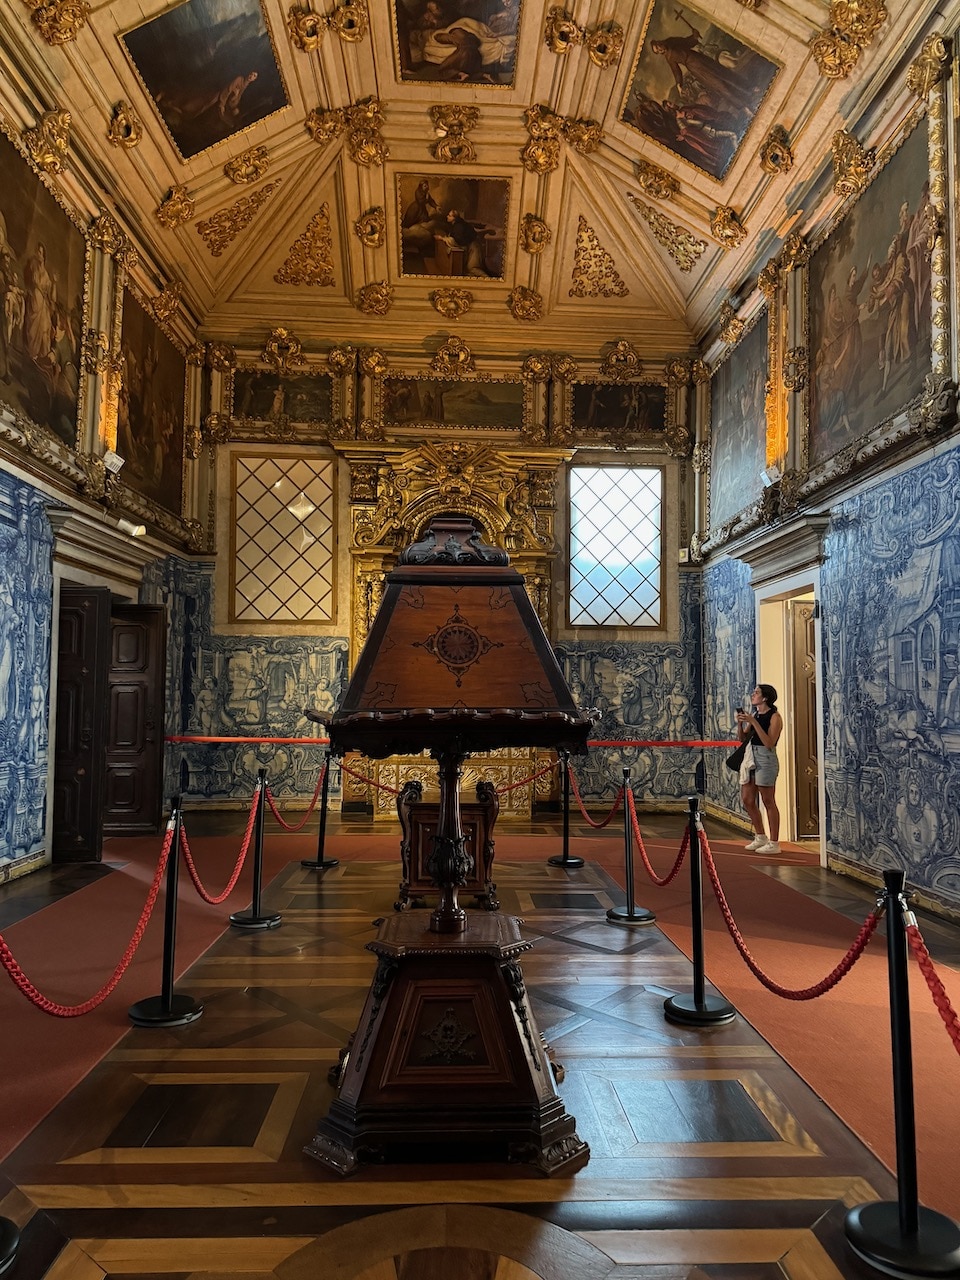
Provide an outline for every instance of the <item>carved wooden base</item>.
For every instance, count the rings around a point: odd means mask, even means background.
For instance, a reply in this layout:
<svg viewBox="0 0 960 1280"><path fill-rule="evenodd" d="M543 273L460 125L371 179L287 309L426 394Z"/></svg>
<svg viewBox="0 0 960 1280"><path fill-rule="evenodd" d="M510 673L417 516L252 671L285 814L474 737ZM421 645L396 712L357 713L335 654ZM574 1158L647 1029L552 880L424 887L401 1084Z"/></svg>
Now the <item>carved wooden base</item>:
<svg viewBox="0 0 960 1280"><path fill-rule="evenodd" d="M422 920L405 914L383 921L378 938L367 947L378 956L378 967L357 1029L338 1071L338 1093L305 1152L345 1176L370 1161L519 1161L529 1163L546 1175L571 1174L586 1164L590 1154L554 1088L553 1073L527 998L518 957L532 946L520 938L518 922L510 916L471 913L465 931L455 935L433 933Z"/></svg>

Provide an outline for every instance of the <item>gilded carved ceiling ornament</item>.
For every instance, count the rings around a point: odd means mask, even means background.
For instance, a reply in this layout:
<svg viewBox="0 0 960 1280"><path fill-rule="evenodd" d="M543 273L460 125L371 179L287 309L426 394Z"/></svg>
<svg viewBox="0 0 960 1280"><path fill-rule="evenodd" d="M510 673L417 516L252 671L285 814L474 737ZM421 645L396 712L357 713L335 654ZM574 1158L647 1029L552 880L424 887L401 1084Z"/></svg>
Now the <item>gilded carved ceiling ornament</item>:
<svg viewBox="0 0 960 1280"><path fill-rule="evenodd" d="M583 45L587 50L591 61L602 69L613 65L618 59L622 50L624 35L622 27L616 22L603 23L591 30L577 23L567 11L560 6L554 6L548 12L544 30L544 40L549 49L557 55L565 55L572 48Z"/></svg>
<svg viewBox="0 0 960 1280"><path fill-rule="evenodd" d="M236 350L232 345L221 342L211 342L206 345L204 356L204 362L208 368L221 372L230 372L236 368L237 362Z"/></svg>
<svg viewBox="0 0 960 1280"><path fill-rule="evenodd" d="M355 369L357 356L356 349L349 345L343 345L332 348L327 355L327 363L332 373L342 376L351 372Z"/></svg>
<svg viewBox="0 0 960 1280"><path fill-rule="evenodd" d="M126 238L113 216L106 212L102 212L91 224L88 233L91 244L96 248L112 256L117 253L124 244Z"/></svg>
<svg viewBox="0 0 960 1280"><path fill-rule="evenodd" d="M35 126L23 130L22 139L30 159L36 167L48 174L59 174L65 169L70 134L71 116L69 111L56 108L41 114Z"/></svg>
<svg viewBox="0 0 960 1280"><path fill-rule="evenodd" d="M438 141L430 146L431 153L438 161L450 163L467 163L476 160L475 147L465 135L479 123L480 115L477 107L447 104L431 106L429 112Z"/></svg>
<svg viewBox="0 0 960 1280"><path fill-rule="evenodd" d="M171 230L192 219L195 212L195 202L190 195L186 186L182 184L177 184L172 187L168 195L155 210L155 216L162 226Z"/></svg>
<svg viewBox="0 0 960 1280"><path fill-rule="evenodd" d="M330 225L328 202L324 202L303 233L293 244L283 265L274 276L274 280L279 283L299 285L334 286L334 275L333 246Z"/></svg>
<svg viewBox="0 0 960 1280"><path fill-rule="evenodd" d="M314 142L321 146L325 146L342 134L346 124L344 110L340 108L328 109L314 108L305 119L304 126L308 134Z"/></svg>
<svg viewBox="0 0 960 1280"><path fill-rule="evenodd" d="M185 359L188 366L193 367L202 367L206 359L206 346L202 343L198 341L187 347L185 354Z"/></svg>
<svg viewBox="0 0 960 1280"><path fill-rule="evenodd" d="M305 52L314 52L319 48L324 32L330 29L345 42L356 43L364 38L369 28L369 17L365 0L346 0L328 15L321 15L300 6L292 6L288 12L287 27L290 38L295 47Z"/></svg>
<svg viewBox="0 0 960 1280"><path fill-rule="evenodd" d="M719 337L726 345L731 346L738 342L743 335L746 327L744 321L737 318L735 308L730 300L725 300L720 308L719 317Z"/></svg>
<svg viewBox="0 0 960 1280"><path fill-rule="evenodd" d="M571 15L560 6L554 6L548 11L544 31L544 40L548 48L557 55L564 55L572 48L582 44L585 36L585 29L575 22Z"/></svg>
<svg viewBox="0 0 960 1280"><path fill-rule="evenodd" d="M463 374L476 372L474 357L466 343L458 337L451 337L438 348L430 363L431 371L447 376L458 376Z"/></svg>
<svg viewBox="0 0 960 1280"><path fill-rule="evenodd" d="M260 357L261 361L269 366L280 376L289 375L296 368L304 363L302 344L300 340L285 327L278 327L271 331Z"/></svg>
<svg viewBox="0 0 960 1280"><path fill-rule="evenodd" d="M241 196L234 204L204 220L197 222L196 229L205 242L212 256L218 257L251 221L262 206L280 185L281 180L277 179L249 194Z"/></svg>
<svg viewBox="0 0 960 1280"><path fill-rule="evenodd" d="M598 148L603 138L602 128L598 122L588 119L577 119L561 116L541 104L534 104L524 112L524 121L531 139L520 153L523 164L528 171L541 174L551 171L559 165L560 144L563 139L581 155L588 155Z"/></svg>
<svg viewBox="0 0 960 1280"><path fill-rule="evenodd" d="M666 249L682 271L689 272L695 265L708 246L706 241L701 240L688 231L674 223L659 211L628 192L628 199L651 229L656 239Z"/></svg>
<svg viewBox="0 0 960 1280"><path fill-rule="evenodd" d="M851 132L839 130L833 134L832 145L835 181L834 190L841 197L857 195L865 189L875 162L875 150L871 148L864 148Z"/></svg>
<svg viewBox="0 0 960 1280"><path fill-rule="evenodd" d="M317 108L311 111L305 119L305 128L311 138L323 147L346 131L348 152L354 161L362 166L381 165L389 155L389 150L383 140L380 130L384 121L380 100L372 94L345 108L325 109Z"/></svg>
<svg viewBox="0 0 960 1280"><path fill-rule="evenodd" d="M361 373L370 377L381 377L386 373L389 367L389 361L385 352L378 348L366 348L359 351L358 365Z"/></svg>
<svg viewBox="0 0 960 1280"><path fill-rule="evenodd" d="M907 86L921 101L926 101L932 91L944 78L949 60L950 52L948 41L938 32L927 37L922 45L921 52L911 64L907 76Z"/></svg>
<svg viewBox="0 0 960 1280"><path fill-rule="evenodd" d="M394 289L384 280L363 285L357 292L356 307L361 313L369 315L386 315L389 311L393 301Z"/></svg>
<svg viewBox="0 0 960 1280"><path fill-rule="evenodd" d="M84 0L48 0L48 3L40 3L31 14L31 20L44 40L52 46L59 46L73 41L87 22L91 12L91 6Z"/></svg>
<svg viewBox="0 0 960 1280"><path fill-rule="evenodd" d="M152 309L155 316L161 322L169 320L179 310L184 286L181 281L175 280L167 284L153 300Z"/></svg>
<svg viewBox="0 0 960 1280"><path fill-rule="evenodd" d="M614 65L619 59L624 45L624 31L621 25L613 20L595 27L585 38L585 46L590 60L602 70Z"/></svg>
<svg viewBox="0 0 960 1280"><path fill-rule="evenodd" d="M543 251L552 238L552 232L544 220L531 213L526 213L520 221L520 246L526 252L532 254L538 254Z"/></svg>
<svg viewBox="0 0 960 1280"><path fill-rule="evenodd" d="M141 142L143 134L143 127L142 122L138 115L129 104L121 100L114 107L107 131L107 138L111 145L133 149Z"/></svg>
<svg viewBox="0 0 960 1280"><path fill-rule="evenodd" d="M684 387L691 381L691 364L689 360L677 358L667 362L665 371L668 385L672 387Z"/></svg>
<svg viewBox="0 0 960 1280"><path fill-rule="evenodd" d="M382 246L384 242L386 223L385 211L382 206L376 206L365 211L354 223L354 232L364 246L372 248L377 248Z"/></svg>
<svg viewBox="0 0 960 1280"><path fill-rule="evenodd" d="M235 184L249 184L259 180L266 172L269 166L269 156L266 146L258 146L249 148L224 165L223 172L228 179Z"/></svg>
<svg viewBox="0 0 960 1280"><path fill-rule="evenodd" d="M541 295L535 290L522 286L517 286L508 294L507 305L515 319L523 321L536 321L542 318L543 312L543 300Z"/></svg>
<svg viewBox="0 0 960 1280"><path fill-rule="evenodd" d="M670 200L680 192L680 183L675 177L660 167L645 160L636 160L635 165L635 175L643 193L650 198L660 200Z"/></svg>
<svg viewBox="0 0 960 1280"><path fill-rule="evenodd" d="M617 271L612 256L601 246L595 231L589 226L585 217L580 214L575 244L572 287L568 291L568 296L581 297L622 297L628 294L629 290Z"/></svg>
<svg viewBox="0 0 960 1280"><path fill-rule="evenodd" d="M759 153L762 171L771 174L787 173L794 165L794 155L786 129L778 124L772 127L761 144Z"/></svg>
<svg viewBox="0 0 960 1280"><path fill-rule="evenodd" d="M538 384L548 382L553 372L553 359L551 353L530 353L525 357L521 369L521 377L526 381Z"/></svg>
<svg viewBox="0 0 960 1280"><path fill-rule="evenodd" d="M635 347L626 340L622 339L614 342L601 361L600 372L603 377L620 382L640 378L643 372L642 361Z"/></svg>
<svg viewBox="0 0 960 1280"><path fill-rule="evenodd" d="M304 52L315 52L319 47L328 24L328 17L295 5L289 9L287 20L287 28L291 41L296 48Z"/></svg>
<svg viewBox="0 0 960 1280"><path fill-rule="evenodd" d="M710 228L713 235L726 250L739 246L747 235L747 230L740 220L739 216L731 206L718 206L711 218Z"/></svg>
<svg viewBox="0 0 960 1280"><path fill-rule="evenodd" d="M474 295L466 289L451 287L438 289L431 292L430 297L431 304L438 313L448 319L457 319L468 311L474 303Z"/></svg>
<svg viewBox="0 0 960 1280"><path fill-rule="evenodd" d="M811 49L821 75L833 79L846 78L855 66L863 49L869 44L888 16L882 0L832 0L830 7L830 26L811 40Z"/></svg>

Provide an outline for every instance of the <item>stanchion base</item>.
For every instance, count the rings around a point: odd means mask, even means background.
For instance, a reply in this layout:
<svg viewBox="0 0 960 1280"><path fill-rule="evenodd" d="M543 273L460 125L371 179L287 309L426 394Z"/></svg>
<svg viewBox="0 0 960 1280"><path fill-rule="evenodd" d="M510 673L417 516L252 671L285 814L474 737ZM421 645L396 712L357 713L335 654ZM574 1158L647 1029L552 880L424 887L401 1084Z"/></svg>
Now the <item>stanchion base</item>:
<svg viewBox="0 0 960 1280"><path fill-rule="evenodd" d="M304 868L322 871L339 865L339 860L335 859L326 859L322 860L301 860L300 865Z"/></svg>
<svg viewBox="0 0 960 1280"><path fill-rule="evenodd" d="M858 1206L848 1212L844 1224L846 1236L853 1251L863 1260L883 1274L908 1280L915 1277L960 1277L960 1226L951 1219L922 1205L918 1207L918 1232L916 1236L903 1237L900 1227L899 1203L884 1201Z"/></svg>
<svg viewBox="0 0 960 1280"><path fill-rule="evenodd" d="M548 857L547 862L550 866L573 868L578 868L585 865L584 859L578 856L569 856L565 858L561 855Z"/></svg>
<svg viewBox="0 0 960 1280"><path fill-rule="evenodd" d="M643 907L635 908L632 913L626 908L611 908L607 910L606 917L610 922L633 925L648 925L654 923L656 919L656 915Z"/></svg>
<svg viewBox="0 0 960 1280"><path fill-rule="evenodd" d="M717 1025L732 1022L737 1016L736 1009L722 998L706 995L701 1003L697 1003L693 996L676 995L663 1001L666 1020L675 1024L695 1026Z"/></svg>
<svg viewBox="0 0 960 1280"><path fill-rule="evenodd" d="M135 1025L145 1027L177 1026L191 1023L203 1014L203 1005L190 996L174 994L168 1004L162 996L150 997L135 1003L128 1009L128 1016Z"/></svg>
<svg viewBox="0 0 960 1280"><path fill-rule="evenodd" d="M229 923L235 928L247 930L267 930L279 927L283 921L280 913L255 916L251 913L233 913L229 919Z"/></svg>
<svg viewBox="0 0 960 1280"><path fill-rule="evenodd" d="M15 1223L6 1218L0 1218L0 1276L15 1263L20 1241L20 1233Z"/></svg>

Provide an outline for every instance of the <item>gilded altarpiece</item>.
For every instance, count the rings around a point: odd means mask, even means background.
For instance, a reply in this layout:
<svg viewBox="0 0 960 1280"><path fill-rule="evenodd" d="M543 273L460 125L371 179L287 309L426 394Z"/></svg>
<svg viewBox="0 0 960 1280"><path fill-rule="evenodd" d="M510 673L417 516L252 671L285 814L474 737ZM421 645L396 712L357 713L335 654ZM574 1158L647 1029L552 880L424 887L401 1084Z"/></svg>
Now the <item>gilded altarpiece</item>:
<svg viewBox="0 0 960 1280"><path fill-rule="evenodd" d="M485 542L503 547L524 579L536 612L546 628L549 621L551 588L558 551L555 537L557 472L571 455L571 450L478 441L469 443L440 439L411 447L380 442L333 442L333 446L349 465L352 588L350 650L354 656L361 651L381 599L385 574L394 567L400 549L416 541L433 517L452 511L475 517L483 527ZM553 753L524 749L506 749L486 757L470 757L463 770L461 795L469 798L481 778L494 782L500 797L500 819L529 818L534 801L548 800L558 795L558 774ZM343 804L371 804L375 817L396 821L396 794L410 778L423 781L426 801L434 798L436 768L425 756L395 757L379 760L346 761L353 773L344 772Z"/></svg>

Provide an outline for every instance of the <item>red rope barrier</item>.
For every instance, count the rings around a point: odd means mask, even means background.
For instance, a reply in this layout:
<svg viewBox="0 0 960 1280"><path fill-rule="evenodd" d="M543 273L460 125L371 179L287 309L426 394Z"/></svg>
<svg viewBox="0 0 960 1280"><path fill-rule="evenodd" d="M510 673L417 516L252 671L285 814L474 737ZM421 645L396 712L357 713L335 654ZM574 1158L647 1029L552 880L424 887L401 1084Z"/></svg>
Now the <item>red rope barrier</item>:
<svg viewBox="0 0 960 1280"><path fill-rule="evenodd" d="M155 905L172 844L174 825L172 818L167 827L155 874L146 901L135 930L121 959L107 983L92 997L80 1004L70 1006L57 1003L44 996L27 977L13 956L0 934L0 962L21 992L40 1010L51 1015L63 1018L81 1016L98 1007L116 987L131 962L136 951L139 946Z"/></svg>
<svg viewBox="0 0 960 1280"><path fill-rule="evenodd" d="M258 792L255 787L243 841L232 873L224 890L217 896L210 895L200 880L190 849L185 828L181 824L180 841L180 848L193 884L202 900L211 905L219 905L229 896L236 884L247 855L256 817Z"/></svg>
<svg viewBox="0 0 960 1280"><path fill-rule="evenodd" d="M953 1008L942 982L936 972L931 958L916 923L909 923L906 927L906 934L909 946L917 960L937 1009L946 1027L951 1040L956 1050L960 1053L960 1019Z"/></svg>
<svg viewBox="0 0 960 1280"><path fill-rule="evenodd" d="M701 828L699 835L701 848L715 894L729 932L740 954L751 971L768 990L786 999L802 1001L817 997L832 989L846 975L863 953L878 925L883 911L878 908L867 916L856 938L846 954L832 971L818 983L809 987L797 990L786 988L775 982L766 975L747 949L725 897L705 832Z"/></svg>
<svg viewBox="0 0 960 1280"><path fill-rule="evenodd" d="M635 798L631 788L627 788L627 803L630 816L633 835L643 863L648 875L653 882L660 887L665 887L676 877L680 870L689 848L690 842L689 827L685 828L684 834L678 855L672 868L665 877L661 878L656 873L649 860L642 838L635 806Z"/></svg>
<svg viewBox="0 0 960 1280"><path fill-rule="evenodd" d="M266 787L266 797L273 816L280 826L286 831L296 833L303 829L313 812L322 789L323 782L327 771L328 761L325 761L319 775L314 793L304 817L298 824L294 825L287 823L280 814L269 786Z"/></svg>
<svg viewBox="0 0 960 1280"><path fill-rule="evenodd" d="M558 767L559 761L555 761L550 764L542 768L534 774L507 786L497 789L499 796L508 793L517 788L530 784L545 774Z"/></svg>
<svg viewBox="0 0 960 1280"><path fill-rule="evenodd" d="M593 829L602 829L610 823L618 811L623 797L624 787L619 789L612 808L606 818L600 821L596 821L590 817L585 808L581 797L576 779L571 767L568 764L568 773L575 798L583 818Z"/></svg>

